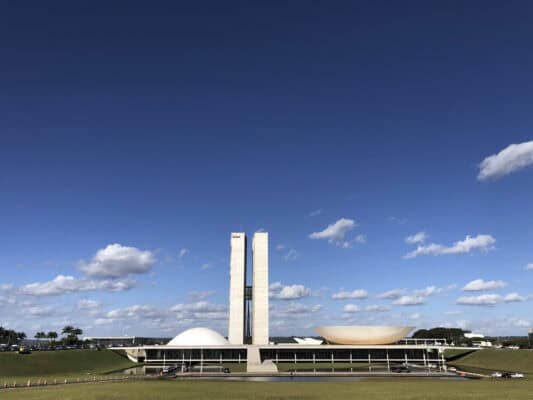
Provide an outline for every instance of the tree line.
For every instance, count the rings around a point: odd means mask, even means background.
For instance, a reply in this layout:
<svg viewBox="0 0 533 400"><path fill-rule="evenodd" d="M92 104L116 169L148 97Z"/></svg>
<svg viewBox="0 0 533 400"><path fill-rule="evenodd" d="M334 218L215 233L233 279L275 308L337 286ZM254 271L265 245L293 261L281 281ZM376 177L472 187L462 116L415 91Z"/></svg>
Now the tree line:
<svg viewBox="0 0 533 400"><path fill-rule="evenodd" d="M26 333L8 329L0 326L0 344L4 344L9 345L18 344L22 341L27 338ZM70 325L66 325L62 330L60 334L64 336L61 340L64 344L71 345L79 343L79 336L83 334L83 330L77 327ZM47 332L39 331L34 336L35 339L49 339L51 343L56 341L59 336L58 332L52 331Z"/></svg>

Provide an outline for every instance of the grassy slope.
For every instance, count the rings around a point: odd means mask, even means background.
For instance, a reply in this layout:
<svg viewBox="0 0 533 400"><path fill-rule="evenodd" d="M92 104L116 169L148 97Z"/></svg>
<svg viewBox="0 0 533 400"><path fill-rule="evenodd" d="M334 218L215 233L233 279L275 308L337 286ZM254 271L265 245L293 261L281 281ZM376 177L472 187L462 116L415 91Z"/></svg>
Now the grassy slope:
<svg viewBox="0 0 533 400"><path fill-rule="evenodd" d="M508 371L510 372L519 371L524 373L533 374L533 350L518 350L496 349L484 349L467 355L449 364L468 370L470 368L478 370L499 371Z"/></svg>
<svg viewBox="0 0 533 400"><path fill-rule="evenodd" d="M103 374L115 370L123 369L133 365L129 360L111 351L107 350L98 351L94 350L66 350L68 351L36 352L25 355L10 352L4 353L0 353L0 381L10 378L53 377L62 377L77 376L90 374Z"/></svg>
<svg viewBox="0 0 533 400"><path fill-rule="evenodd" d="M54 400L58 399L81 400L135 400L226 399L230 400L249 399L259 400L292 399L333 399L338 400L358 398L368 400L421 400L425 399L438 400L475 399L492 400L511 399L515 400L530 399L533 391L533 382L528 380L516 381L483 380L477 381L456 381L408 379L387 380L375 379L356 382L261 382L169 381L144 381L138 382L73 385L45 388L38 388L7 390L0 393L2 400Z"/></svg>

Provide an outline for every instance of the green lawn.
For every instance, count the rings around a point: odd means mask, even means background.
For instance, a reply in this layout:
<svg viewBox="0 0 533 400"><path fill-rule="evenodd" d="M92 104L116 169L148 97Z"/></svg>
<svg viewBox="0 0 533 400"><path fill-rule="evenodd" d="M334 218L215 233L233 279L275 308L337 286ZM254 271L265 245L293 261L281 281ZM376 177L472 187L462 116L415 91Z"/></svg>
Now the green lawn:
<svg viewBox="0 0 533 400"><path fill-rule="evenodd" d="M13 352L8 352L0 353L0 385L7 381L10 383L17 382L24 382L30 379L46 378L47 379L56 379L88 376L106 374L110 372L130 367L136 365L127 359L109 350L66 350L62 351L42 351L24 355Z"/></svg>
<svg viewBox="0 0 533 400"><path fill-rule="evenodd" d="M533 374L533 350L520 350L498 349L484 349L471 353L454 361L449 364L465 370L492 372L493 371L522 372L526 374Z"/></svg>
<svg viewBox="0 0 533 400"><path fill-rule="evenodd" d="M515 400L530 399L533 392L533 384L532 380L512 381L483 380L471 381L452 381L400 378L395 380L371 379L354 382L248 382L194 381L141 381L117 383L71 385L43 388L19 389L0 391L1 400L108 400L183 400L187 399L270 400L282 399L286 400L299 399L316 400L331 399L339 400L350 399L379 400L440 400L473 399L493 400L510 399Z"/></svg>

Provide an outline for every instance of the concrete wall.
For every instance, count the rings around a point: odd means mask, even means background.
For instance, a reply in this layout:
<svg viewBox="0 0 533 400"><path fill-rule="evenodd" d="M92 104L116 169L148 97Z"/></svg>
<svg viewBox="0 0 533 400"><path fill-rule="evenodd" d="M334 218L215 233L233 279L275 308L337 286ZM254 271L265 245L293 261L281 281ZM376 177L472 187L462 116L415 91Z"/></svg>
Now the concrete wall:
<svg viewBox="0 0 533 400"><path fill-rule="evenodd" d="M245 319L245 304L244 297L246 281L246 238L245 233L231 233L230 266L229 315L228 338L230 344L244 344Z"/></svg>
<svg viewBox="0 0 533 400"><path fill-rule="evenodd" d="M268 299L269 291L268 268L268 233L264 232L256 232L253 238L253 284L252 302L253 306L252 315L252 343L255 345L263 345L269 343L269 304Z"/></svg>

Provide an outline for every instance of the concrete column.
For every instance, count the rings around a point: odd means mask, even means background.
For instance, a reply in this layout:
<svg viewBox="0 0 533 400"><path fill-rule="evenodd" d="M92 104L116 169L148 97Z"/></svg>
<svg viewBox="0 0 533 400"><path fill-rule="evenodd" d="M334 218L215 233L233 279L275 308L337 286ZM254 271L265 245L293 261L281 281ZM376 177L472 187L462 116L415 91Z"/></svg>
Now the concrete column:
<svg viewBox="0 0 533 400"><path fill-rule="evenodd" d="M228 340L231 344L237 345L244 344L245 326L245 301L246 271L246 237L244 233L231 233L230 252L230 284Z"/></svg>
<svg viewBox="0 0 533 400"><path fill-rule="evenodd" d="M253 287L252 292L252 343L255 345L265 345L269 344L269 303L268 299L269 293L268 266L268 232L255 232L253 239L253 276L252 283Z"/></svg>

